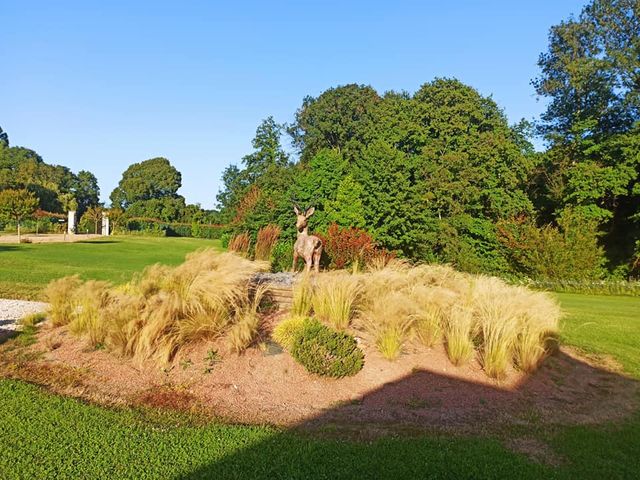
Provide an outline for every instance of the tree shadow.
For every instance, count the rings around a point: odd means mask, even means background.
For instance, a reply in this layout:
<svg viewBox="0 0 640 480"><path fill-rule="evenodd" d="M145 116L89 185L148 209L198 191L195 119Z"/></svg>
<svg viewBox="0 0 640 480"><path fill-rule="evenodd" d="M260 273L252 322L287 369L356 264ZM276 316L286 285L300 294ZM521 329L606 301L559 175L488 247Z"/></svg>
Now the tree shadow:
<svg viewBox="0 0 640 480"><path fill-rule="evenodd" d="M640 388L639 382L626 376L598 367L565 352L559 352L546 361L540 370L508 390L497 384L480 384L425 369L415 371L401 379L386 384L352 401L337 405L288 429L269 435L258 441L247 439L243 448L177 478L185 480L216 478L532 478L551 477L588 478L633 478L635 466L624 463L640 452L638 403ZM571 447L563 448L560 439L567 435L572 439ZM588 433L575 439L570 435L581 429ZM611 470L612 454L618 459L615 472ZM537 438L546 436L555 448L550 447Z"/></svg>
<svg viewBox="0 0 640 480"><path fill-rule="evenodd" d="M0 253L7 251L15 251L20 250L17 245L1 244L0 245Z"/></svg>
<svg viewBox="0 0 640 480"><path fill-rule="evenodd" d="M90 244L109 244L122 243L121 241L117 240L80 240L73 243Z"/></svg>

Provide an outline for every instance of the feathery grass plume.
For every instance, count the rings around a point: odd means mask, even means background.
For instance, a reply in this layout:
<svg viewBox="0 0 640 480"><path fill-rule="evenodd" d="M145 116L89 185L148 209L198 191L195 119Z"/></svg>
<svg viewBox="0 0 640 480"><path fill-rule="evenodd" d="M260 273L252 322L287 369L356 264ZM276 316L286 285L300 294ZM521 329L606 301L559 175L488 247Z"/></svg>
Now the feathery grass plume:
<svg viewBox="0 0 640 480"><path fill-rule="evenodd" d="M168 272L161 285L161 290L150 299L138 331L131 331L131 340L128 349L138 359L153 358L162 363L166 363L171 360L181 345L207 338L215 338L228 329L235 315L249 304L249 280L255 272L267 270L267 262L252 262L231 253L219 254L212 250L204 250L187 255L186 261Z"/></svg>
<svg viewBox="0 0 640 480"><path fill-rule="evenodd" d="M526 307L519 316L518 334L514 346L514 358L517 367L528 373L535 371L550 351L557 347L558 323L562 315L559 305L550 295L540 292L534 292L519 288L521 298Z"/></svg>
<svg viewBox="0 0 640 480"><path fill-rule="evenodd" d="M96 346L103 343L105 339L107 331L107 322L101 318L101 312L110 301L109 283L103 281L89 280L80 285L74 293L74 304L75 306L69 326L69 331L76 335L82 335L86 336L91 346Z"/></svg>
<svg viewBox="0 0 640 480"><path fill-rule="evenodd" d="M248 257L249 255L251 244L251 239L250 235L246 232L236 235L230 239L228 247L229 251L234 252L244 257Z"/></svg>
<svg viewBox="0 0 640 480"><path fill-rule="evenodd" d="M44 290L44 297L50 304L48 314L51 324L55 327L65 325L71 321L75 306L73 299L75 291L80 285L81 281L78 275L73 275L51 281Z"/></svg>
<svg viewBox="0 0 640 480"><path fill-rule="evenodd" d="M413 323L412 314L415 310L412 300L406 293L390 290L384 294L371 298L362 312L362 320L361 324L365 331L372 336L377 349L387 360L394 360L400 355Z"/></svg>
<svg viewBox="0 0 640 480"><path fill-rule="evenodd" d="M129 295L115 288L111 292L111 300L101 312L101 320L107 324L106 333L104 343L110 349L123 356L130 356L134 353L128 348L131 337L131 332L138 329L133 327L140 321L139 317L145 310L145 298L140 295Z"/></svg>
<svg viewBox="0 0 640 480"><path fill-rule="evenodd" d="M505 376L513 356L513 346L518 333L519 297L514 287L510 287L498 278L479 276L474 283L472 304L476 318L478 334L480 339L480 360L487 375L493 378L500 379Z"/></svg>
<svg viewBox="0 0 640 480"><path fill-rule="evenodd" d="M408 294L412 301L414 306L414 310L412 314L412 331L417 340L427 347L431 347L442 341L443 333L443 322L444 312L451 308L458 298L460 296L452 291L443 287L422 285L418 284L408 289Z"/></svg>
<svg viewBox="0 0 640 480"><path fill-rule="evenodd" d="M238 323L231 342L235 349L241 349L256 328L258 306L263 292L257 291L250 295L249 281L253 275L268 268L268 262L253 262L231 253L218 253L209 248L188 254L183 264L173 268L157 265L148 268L125 287L110 288L103 282L91 281L81 284L78 277L52 282L47 289L54 313L60 324L71 322L70 329L77 333L86 335L93 344L104 342L110 349L139 360L153 359L161 363L169 362L181 346L187 343L221 335L233 324Z"/></svg>
<svg viewBox="0 0 640 480"><path fill-rule="evenodd" d="M350 322L356 311L357 306L361 291L358 277L344 272L332 272L319 276L317 279L312 298L312 305L315 316L327 323L337 330L342 331L349 327Z"/></svg>
<svg viewBox="0 0 640 480"><path fill-rule="evenodd" d="M295 316L307 316L311 313L313 297L313 284L311 278L311 273L305 272L299 280L294 284L293 289L292 308L291 313Z"/></svg>
<svg viewBox="0 0 640 480"><path fill-rule="evenodd" d="M280 227L276 225L270 224L258 230L255 248L255 260L270 260L272 251L278 241L281 231Z"/></svg>
<svg viewBox="0 0 640 480"><path fill-rule="evenodd" d="M294 316L281 321L275 327L272 333L272 338L281 346L286 350L289 351L293 348L295 342L305 325L309 321L308 317L294 315Z"/></svg>
<svg viewBox="0 0 640 480"><path fill-rule="evenodd" d="M454 305L447 313L444 324L444 330L446 345L446 350L449 358L454 365L461 365L469 361L472 357L474 353L474 345L472 339L472 331L474 326L473 315L471 308L465 305Z"/></svg>
<svg viewBox="0 0 640 480"><path fill-rule="evenodd" d="M163 282L168 275L172 268L168 266L160 264L154 264L147 267L140 273L135 274L130 282L122 290L126 293L138 293L145 297L149 297L155 294L161 290Z"/></svg>
<svg viewBox="0 0 640 480"><path fill-rule="evenodd" d="M258 334L260 325L260 318L259 313L260 305L266 293L267 287L263 285L254 289L251 300L246 302L235 314L232 325L227 334L227 339L230 348L232 352L240 353L248 348Z"/></svg>
<svg viewBox="0 0 640 480"><path fill-rule="evenodd" d="M18 324L24 327L33 327L38 324L46 320L47 316L44 312L36 312L38 313L33 313L26 315L19 319Z"/></svg>

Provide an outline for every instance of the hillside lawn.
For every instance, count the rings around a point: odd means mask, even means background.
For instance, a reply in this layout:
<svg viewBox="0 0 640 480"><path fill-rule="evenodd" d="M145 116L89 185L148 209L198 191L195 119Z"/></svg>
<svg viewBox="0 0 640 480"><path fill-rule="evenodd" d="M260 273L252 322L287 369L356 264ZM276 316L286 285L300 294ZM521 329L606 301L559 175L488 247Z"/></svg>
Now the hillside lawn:
<svg viewBox="0 0 640 480"><path fill-rule="evenodd" d="M640 411L622 424L546 429L523 432L541 443L543 463L507 448L510 437L523 435L517 426L499 437L475 438L441 435L389 437L369 442L315 437L266 426L247 426L212 423L203 425L183 414L123 408L109 409L46 393L41 388L16 381L0 380L0 478L141 478L175 479L218 478L618 478L637 478L640 467ZM216 242L192 239L127 237L109 239L107 243L56 244L0 246L0 297L37 298L49 279L79 272L83 277L123 282L146 265L157 262L177 265L188 251L207 246L219 246ZM620 364L626 375L640 380L640 298L557 294L567 315L563 321L563 341L593 357L608 356Z"/></svg>
<svg viewBox="0 0 640 480"><path fill-rule="evenodd" d="M116 284L128 281L135 272L141 271L144 267L158 262L175 266L183 261L186 253L201 248L211 247L220 248L220 242L216 240L171 237L167 238L124 236L116 236L97 240L90 240L73 243L0 244L0 298L33 299L41 299L41 292L50 280L78 273L84 279L106 280Z"/></svg>

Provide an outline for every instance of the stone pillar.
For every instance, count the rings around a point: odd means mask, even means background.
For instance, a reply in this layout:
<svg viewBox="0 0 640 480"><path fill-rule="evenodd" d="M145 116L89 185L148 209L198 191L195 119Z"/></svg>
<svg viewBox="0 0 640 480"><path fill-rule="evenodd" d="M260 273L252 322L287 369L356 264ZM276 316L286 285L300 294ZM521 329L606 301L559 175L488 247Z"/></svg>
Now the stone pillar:
<svg viewBox="0 0 640 480"><path fill-rule="evenodd" d="M68 212L68 233L71 234L75 234L76 232L76 211L72 211L74 210Z"/></svg>
<svg viewBox="0 0 640 480"><path fill-rule="evenodd" d="M110 229L108 213L104 212L102 214L102 229L101 231L103 236L109 236L110 234Z"/></svg>

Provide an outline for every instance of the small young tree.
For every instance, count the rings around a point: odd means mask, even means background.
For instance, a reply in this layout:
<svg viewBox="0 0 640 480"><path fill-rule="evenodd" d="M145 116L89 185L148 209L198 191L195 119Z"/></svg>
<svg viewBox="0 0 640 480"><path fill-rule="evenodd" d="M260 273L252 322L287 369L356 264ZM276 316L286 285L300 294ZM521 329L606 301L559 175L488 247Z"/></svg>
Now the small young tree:
<svg viewBox="0 0 640 480"><path fill-rule="evenodd" d="M17 226L18 241L21 242L21 233L20 228L22 220L33 215L38 207L39 201L37 197L31 192L25 189L7 189L0 192L0 215L3 217L15 222Z"/></svg>
<svg viewBox="0 0 640 480"><path fill-rule="evenodd" d="M89 207L83 215L90 221L94 223L94 233L97 234L98 232L98 226L102 219L103 213L104 211L102 207L98 206Z"/></svg>
<svg viewBox="0 0 640 480"><path fill-rule="evenodd" d="M107 211L109 219L110 227L111 232L115 233L118 227L122 225L125 219L125 214L124 210L118 207L113 207Z"/></svg>

